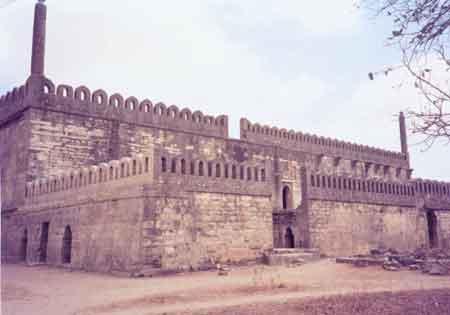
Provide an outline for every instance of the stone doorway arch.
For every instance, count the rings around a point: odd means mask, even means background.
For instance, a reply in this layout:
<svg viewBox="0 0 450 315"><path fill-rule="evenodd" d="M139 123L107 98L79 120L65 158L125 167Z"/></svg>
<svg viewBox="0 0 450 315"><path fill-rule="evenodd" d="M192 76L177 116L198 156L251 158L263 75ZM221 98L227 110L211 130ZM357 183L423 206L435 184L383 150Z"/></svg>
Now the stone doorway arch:
<svg viewBox="0 0 450 315"><path fill-rule="evenodd" d="M27 256L28 238L28 232L26 228L24 231L24 233L21 239L20 246L20 261L25 261L27 260Z"/></svg>
<svg viewBox="0 0 450 315"><path fill-rule="evenodd" d="M285 235L285 248L295 248L295 240L294 233L293 233L291 228L289 226L286 230Z"/></svg>
<svg viewBox="0 0 450 315"><path fill-rule="evenodd" d="M289 186L287 186L287 185L283 187L282 194L282 208L285 210L291 207L291 206L290 202L291 194Z"/></svg>
<svg viewBox="0 0 450 315"><path fill-rule="evenodd" d="M72 253L72 232L70 227L68 224L65 229L63 238L62 247L62 263L65 264L69 264L71 263Z"/></svg>
<svg viewBox="0 0 450 315"><path fill-rule="evenodd" d="M437 223L437 218L434 212L435 211L428 210L426 215L427 221L428 232L429 244L430 248L433 248L438 246L438 242Z"/></svg>

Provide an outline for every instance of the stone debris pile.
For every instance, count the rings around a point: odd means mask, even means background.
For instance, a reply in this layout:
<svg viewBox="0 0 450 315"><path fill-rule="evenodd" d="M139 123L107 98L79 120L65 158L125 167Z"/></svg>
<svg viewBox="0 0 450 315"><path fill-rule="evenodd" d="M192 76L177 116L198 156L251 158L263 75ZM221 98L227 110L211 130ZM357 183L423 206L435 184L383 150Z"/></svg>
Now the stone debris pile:
<svg viewBox="0 0 450 315"><path fill-rule="evenodd" d="M401 253L392 249L374 249L367 255L357 255L349 257L340 257L336 258L336 263L344 263L351 264L356 267L364 267L372 265L378 265L388 271L411 270L416 270L431 275L450 275L450 252L439 249L430 249L432 250L418 249L413 252L405 252Z"/></svg>

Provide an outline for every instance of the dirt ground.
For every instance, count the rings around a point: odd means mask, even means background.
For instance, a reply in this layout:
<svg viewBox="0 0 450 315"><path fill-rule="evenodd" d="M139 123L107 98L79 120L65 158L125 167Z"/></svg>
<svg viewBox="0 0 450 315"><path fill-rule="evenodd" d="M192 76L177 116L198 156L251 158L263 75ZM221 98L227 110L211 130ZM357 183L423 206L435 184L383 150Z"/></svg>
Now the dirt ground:
<svg viewBox="0 0 450 315"><path fill-rule="evenodd" d="M242 267L232 270L228 276L220 276L214 271L179 274L171 276L151 278L119 278L113 276L40 266L1 265L1 291L2 314L7 315L32 314L61 315L65 314L74 315L121 314L127 315L166 314L275 314L281 312L286 314L450 314L450 276L429 276L416 271L407 271L389 272L377 267L356 268L349 265L337 264L331 260L323 260L297 267L276 267L260 266Z"/></svg>

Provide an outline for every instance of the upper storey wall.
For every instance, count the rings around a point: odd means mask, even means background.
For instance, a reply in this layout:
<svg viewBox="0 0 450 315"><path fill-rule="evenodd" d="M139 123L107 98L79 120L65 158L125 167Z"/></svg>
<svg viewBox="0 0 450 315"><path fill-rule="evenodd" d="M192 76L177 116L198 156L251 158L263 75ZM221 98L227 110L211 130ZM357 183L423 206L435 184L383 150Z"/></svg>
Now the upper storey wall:
<svg viewBox="0 0 450 315"><path fill-rule="evenodd" d="M162 103L153 104L149 99L139 101L135 96L125 97L117 93L109 95L103 90L99 89L92 92L85 86L74 88L68 85L60 85L56 86L49 80L44 81L44 91L42 101L40 105L46 108L60 111L119 121L134 124L147 125L152 127L163 128L179 131L185 131L203 135L222 137L228 138L228 117L224 115L215 117L203 114L201 111L193 111L187 108L181 109L174 105L168 106Z"/></svg>
<svg viewBox="0 0 450 315"><path fill-rule="evenodd" d="M356 160L408 169L409 165L408 156L399 152L395 152L371 147L313 135L305 134L291 130L279 129L275 127L263 126L256 123L252 123L246 118L240 119L240 135L241 139L257 143L278 145L285 148L321 155L332 156L338 157L350 160Z"/></svg>
<svg viewBox="0 0 450 315"><path fill-rule="evenodd" d="M13 89L2 96L0 96L0 126L4 124L8 118L12 117L23 109L28 92L27 85L22 86L13 88Z"/></svg>

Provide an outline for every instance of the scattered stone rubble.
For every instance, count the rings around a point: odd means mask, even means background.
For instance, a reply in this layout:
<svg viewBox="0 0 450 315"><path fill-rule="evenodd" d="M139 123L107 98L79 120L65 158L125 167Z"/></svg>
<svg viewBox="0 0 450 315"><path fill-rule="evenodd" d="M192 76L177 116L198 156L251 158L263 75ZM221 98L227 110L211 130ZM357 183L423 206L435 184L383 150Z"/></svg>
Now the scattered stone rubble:
<svg viewBox="0 0 450 315"><path fill-rule="evenodd" d="M424 249L418 249L413 252L399 253L398 251L391 249L375 249L370 251L370 255L359 255L348 257L340 257L336 258L336 263L344 263L351 264L356 267L365 267L371 265L378 265L388 271L411 270L417 270L430 275L449 275L450 269L450 252L439 249L426 250Z"/></svg>

